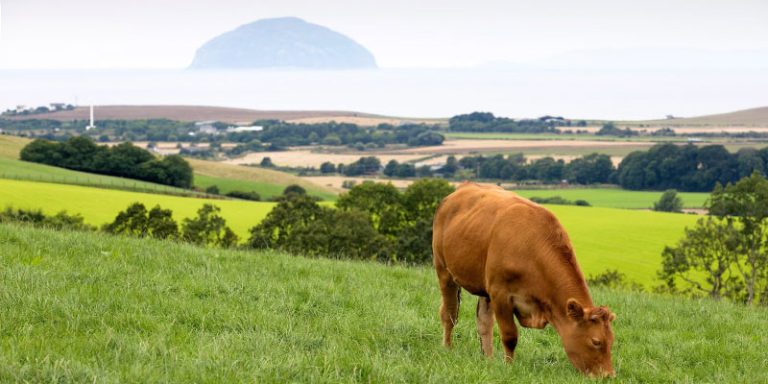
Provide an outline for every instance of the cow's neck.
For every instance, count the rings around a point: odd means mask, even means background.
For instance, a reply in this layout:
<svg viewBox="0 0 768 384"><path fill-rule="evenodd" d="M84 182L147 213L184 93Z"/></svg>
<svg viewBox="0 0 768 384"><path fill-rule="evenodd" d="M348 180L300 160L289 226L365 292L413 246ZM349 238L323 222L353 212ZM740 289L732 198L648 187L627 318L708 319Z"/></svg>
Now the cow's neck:
<svg viewBox="0 0 768 384"><path fill-rule="evenodd" d="M594 306L593 302L582 274L577 264L567 264L563 266L568 272L562 273L555 281L551 282L553 289L549 290L549 297L543 298L548 307L547 315L547 319L560 333L564 324L568 324L567 305L567 301L572 298L576 300L585 308L589 308Z"/></svg>

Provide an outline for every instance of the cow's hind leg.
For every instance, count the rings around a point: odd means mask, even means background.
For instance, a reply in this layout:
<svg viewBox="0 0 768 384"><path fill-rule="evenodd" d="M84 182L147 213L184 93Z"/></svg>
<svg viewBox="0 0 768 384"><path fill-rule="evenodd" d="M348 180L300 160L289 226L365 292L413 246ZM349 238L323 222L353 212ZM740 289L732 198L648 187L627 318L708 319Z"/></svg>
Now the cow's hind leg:
<svg viewBox="0 0 768 384"><path fill-rule="evenodd" d="M493 354L493 333L494 317L489 298L483 297L478 298L477 313L477 327L480 340L481 350L487 357L491 357Z"/></svg>
<svg viewBox="0 0 768 384"><path fill-rule="evenodd" d="M444 330L443 345L447 347L451 347L451 338L453 329L458 320L458 314L460 302L460 288L448 275L447 278L440 278L440 287L442 299L442 303L439 311L440 317Z"/></svg>
<svg viewBox="0 0 768 384"><path fill-rule="evenodd" d="M491 305L497 322L498 322L502 341L505 351L505 360L509 362L513 359L518 339L518 330L514 318L514 309L512 301L507 301L500 299L492 299Z"/></svg>

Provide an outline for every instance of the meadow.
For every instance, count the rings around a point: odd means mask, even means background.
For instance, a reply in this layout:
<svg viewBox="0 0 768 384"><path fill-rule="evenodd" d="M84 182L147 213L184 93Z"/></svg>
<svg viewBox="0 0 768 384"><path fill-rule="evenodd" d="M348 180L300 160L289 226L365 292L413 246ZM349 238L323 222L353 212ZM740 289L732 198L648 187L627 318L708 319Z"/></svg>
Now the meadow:
<svg viewBox="0 0 768 384"><path fill-rule="evenodd" d="M442 330L438 318L439 295L433 269L384 266L376 263L303 258L270 252L225 251L150 240L139 240L102 234L59 232L0 224L0 275L4 283L0 307L0 382L184 382L207 383L238 382L278 383L291 382L332 383L374 382L443 383L533 382L542 383L592 383L570 366L554 329L536 330L522 329L514 363L503 364L497 334L493 359L481 358L474 323L475 300L465 293L452 350L440 346ZM616 313L613 359L617 377L607 382L637 383L660 382L767 382L765 347L768 343L768 313L763 309L742 307L723 302L695 300L593 288L594 302L607 305Z"/></svg>
<svg viewBox="0 0 768 384"><path fill-rule="evenodd" d="M547 206L556 214L569 233L586 274L596 274L609 269L617 269L625 273L628 278L649 287L655 284L655 274L660 264L660 255L665 245L673 245L682 237L684 228L693 225L698 217L691 215L675 214L592 207L558 206ZM5 180L0 179L0 207L33 208L41 209L50 214L63 210L82 214L88 224L99 225L111 222L119 211L124 210L129 204L138 201L150 207L158 204L173 211L175 219L194 216L203 203L211 203L220 207L222 216L242 240L248 237L249 229L260 222L276 203L229 200L208 200L98 189L75 186Z"/></svg>
<svg viewBox="0 0 768 384"><path fill-rule="evenodd" d="M514 192L526 198L537 197L548 197L559 196L571 201L578 200L584 200L590 203L592 206L614 208L641 209L649 209L653 207L653 204L659 200L663 192L653 191L632 191L615 188L575 188L571 189L513 189ZM704 207L705 203L709 196L709 193L685 192L678 192L678 196L683 200L684 208L699 208Z"/></svg>
<svg viewBox="0 0 768 384"><path fill-rule="evenodd" d="M197 210L207 203L220 207L222 216L226 218L228 224L241 238L248 235L248 229L259 223L268 213L276 203L268 202L254 202L238 200L217 200L183 197L105 189L101 189L70 185L0 179L0 209L10 206L15 208L40 209L49 214L54 214L62 210L81 214L90 225L101 225L113 221L116 215L134 202L140 202L150 208L157 204L173 211L175 219L180 223L182 218L196 216Z"/></svg>

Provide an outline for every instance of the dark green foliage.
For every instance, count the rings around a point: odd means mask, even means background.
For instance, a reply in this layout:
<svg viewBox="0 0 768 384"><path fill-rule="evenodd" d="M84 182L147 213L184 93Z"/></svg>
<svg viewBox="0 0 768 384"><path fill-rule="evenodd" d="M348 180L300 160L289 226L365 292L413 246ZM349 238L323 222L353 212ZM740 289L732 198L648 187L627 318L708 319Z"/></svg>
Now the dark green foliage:
<svg viewBox="0 0 768 384"><path fill-rule="evenodd" d="M341 195L337 202L337 207L342 210L356 210L364 212L367 214L374 229L384 235L394 238L400 230L404 224L405 220L404 200L402 194L390 183L386 184L370 182L365 182L353 188L347 193Z"/></svg>
<svg viewBox="0 0 768 384"><path fill-rule="evenodd" d="M390 177L404 178L415 177L417 172L416 167L412 164L405 163L401 164L395 160L391 160L383 169L383 175Z"/></svg>
<svg viewBox="0 0 768 384"><path fill-rule="evenodd" d="M492 113L480 112L474 112L469 114L459 115L452 117L449 121L449 130L453 131L470 132L504 132L527 133L541 133L545 132L554 133L558 133L556 126L570 125L570 121L565 120L561 118L554 118L547 116L533 120L521 120L517 121L508 118L496 117Z"/></svg>
<svg viewBox="0 0 768 384"><path fill-rule="evenodd" d="M611 122L610 122L603 125L600 130L598 130L595 134L599 136L612 136L627 137L637 135L639 133L628 128L623 129L623 130L617 127Z"/></svg>
<svg viewBox="0 0 768 384"><path fill-rule="evenodd" d="M257 192L251 191L247 192L241 191L231 191L227 193L226 192L226 196L239 199L254 201L261 201L261 197Z"/></svg>
<svg viewBox="0 0 768 384"><path fill-rule="evenodd" d="M80 214L71 215L66 213L66 211L62 211L52 216L47 216L40 210L36 210L14 209L8 206L4 211L0 211L0 223L10 222L15 223L22 223L31 225L37 227L49 228L59 230L93 231L97 228L84 223L84 219Z"/></svg>
<svg viewBox="0 0 768 384"><path fill-rule="evenodd" d="M674 289L678 279L685 283L684 292L703 293L716 298L725 297L751 305L757 301L763 304L768 304L768 300L763 295L768 293L768 180L756 172L749 177L723 187L718 184L712 194L709 203L711 217L699 221L694 229L686 231L686 237L680 241L677 247L665 249L663 255L663 268L660 275L665 281L668 288ZM703 274L706 279L703 283L699 277Z"/></svg>
<svg viewBox="0 0 768 384"><path fill-rule="evenodd" d="M226 220L219 214L220 208L210 204L205 204L198 211L197 217L190 219L184 219L182 230L182 239L198 245L223 247L225 248L233 247L237 244L238 238L236 234L226 225Z"/></svg>
<svg viewBox="0 0 768 384"><path fill-rule="evenodd" d="M638 291L644 291L643 286L636 282L628 280L624 274L614 269L610 269L596 275L591 275L585 279L591 288L597 287Z"/></svg>
<svg viewBox="0 0 768 384"><path fill-rule="evenodd" d="M654 211L669 212L682 212L683 202L681 198L677 194L677 190L671 189L664 192L660 198L658 202L654 203L653 209Z"/></svg>
<svg viewBox="0 0 768 384"><path fill-rule="evenodd" d="M156 159L152 154L145 150L134 146L130 143L125 143L112 147L97 144L87 137L78 136L61 143L39 140L35 140L24 147L20 154L21 160L39 163L81 171L129 178L147 181L184 188L190 188L192 184L193 172L188 163L182 157L175 155L167 156L161 159Z"/></svg>
<svg viewBox="0 0 768 384"><path fill-rule="evenodd" d="M369 157L362 157L356 161L344 167L343 174L347 176L352 176L369 175L374 174L379 172L381 168L381 162L377 157L371 156Z"/></svg>
<svg viewBox="0 0 768 384"><path fill-rule="evenodd" d="M142 203L137 202L132 204L124 211L120 211L112 223L107 224L102 227L103 231L113 234L126 235L138 237L150 237L160 239L177 239L179 236L178 226L176 222L172 217L172 210L163 209L158 205L148 211Z"/></svg>
<svg viewBox="0 0 768 384"><path fill-rule="evenodd" d="M283 192L283 195L305 195L307 194L305 188L295 184L293 184L286 187Z"/></svg>
<svg viewBox="0 0 768 384"><path fill-rule="evenodd" d="M693 229L686 229L685 237L674 247L665 247L662 256L662 268L659 272L659 278L666 283L665 290L677 291L694 296L699 296L703 295L714 299L729 298L738 301L743 301L743 286L734 267L734 263L737 257L736 250L738 239L738 232L731 226L716 218L709 217L699 220Z"/></svg>
<svg viewBox="0 0 768 384"><path fill-rule="evenodd" d="M615 181L624 188L637 190L646 189L658 190L675 189L682 191L711 191L716 183L727 184L748 176L754 171L765 172L768 151L743 150L736 154L731 154L721 145L711 145L699 147L692 145L680 146L673 144L659 144L646 151L633 152L624 158L617 169Z"/></svg>
<svg viewBox="0 0 768 384"><path fill-rule="evenodd" d="M220 194L220 191L217 185L212 185L208 187L205 190L206 193L211 194L217 195Z"/></svg>
<svg viewBox="0 0 768 384"><path fill-rule="evenodd" d="M274 165L270 157L264 157L260 163L261 168L262 167L269 168L274 167Z"/></svg>
<svg viewBox="0 0 768 384"><path fill-rule="evenodd" d="M531 197L530 200L539 204L567 205L586 206L591 206L587 201L583 200L577 200L573 201L565 199L560 196L553 196L551 197Z"/></svg>
<svg viewBox="0 0 768 384"><path fill-rule="evenodd" d="M336 167L333 163L329 162L325 162L321 164L320 168L320 172L324 174L328 174L335 173L336 171Z"/></svg>
<svg viewBox="0 0 768 384"><path fill-rule="evenodd" d="M614 169L613 163L608 155L594 153L573 160L565 166L564 170L565 178L573 182L580 184L584 184L607 183L609 180Z"/></svg>

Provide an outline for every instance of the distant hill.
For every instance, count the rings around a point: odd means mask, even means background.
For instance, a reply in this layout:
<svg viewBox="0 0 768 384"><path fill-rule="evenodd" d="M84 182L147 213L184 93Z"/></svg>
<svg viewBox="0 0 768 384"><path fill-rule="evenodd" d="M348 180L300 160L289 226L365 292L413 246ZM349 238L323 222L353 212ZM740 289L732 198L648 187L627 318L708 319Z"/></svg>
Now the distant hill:
<svg viewBox="0 0 768 384"><path fill-rule="evenodd" d="M685 118L665 119L642 121L635 121L621 122L622 124L627 123L627 125L638 124L650 125L679 126L704 127L708 126L717 127L724 127L728 126L739 127L768 127L768 107L760 107L727 113L708 115L696 117Z"/></svg>
<svg viewBox="0 0 768 384"><path fill-rule="evenodd" d="M285 18L264 19L243 26L214 38L199 48L191 65L190 69L240 69L263 68L296 68L331 69L376 68L375 57L364 47L348 37L325 27L307 22L294 16Z"/></svg>
<svg viewBox="0 0 768 384"><path fill-rule="evenodd" d="M202 106L186 106L160 105L142 106L138 105L128 106L114 105L110 106L95 106L95 120L108 120L167 119L182 121L203 121L212 120L231 123L242 122L248 122L265 119L291 120L313 118L366 117L372 118L381 117L376 115L347 111L272 111L237 108ZM13 119L51 119L63 121L78 120L87 120L89 116L89 107L79 107L73 110L11 118Z"/></svg>

